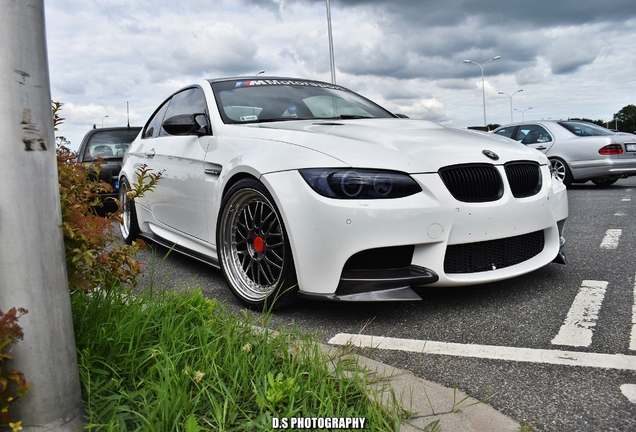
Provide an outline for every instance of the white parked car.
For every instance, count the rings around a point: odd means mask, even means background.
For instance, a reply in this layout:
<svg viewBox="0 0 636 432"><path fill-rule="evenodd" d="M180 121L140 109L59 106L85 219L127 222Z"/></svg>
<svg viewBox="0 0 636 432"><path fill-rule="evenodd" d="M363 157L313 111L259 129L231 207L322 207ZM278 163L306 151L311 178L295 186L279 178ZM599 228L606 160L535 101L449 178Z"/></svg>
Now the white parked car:
<svg viewBox="0 0 636 432"><path fill-rule="evenodd" d="M284 306L299 296L317 299L366 301L420 300L419 287L468 285L502 280L533 271L554 261L562 262L563 227L569 212L565 185L552 175L547 157L502 137L450 129L431 122L405 119L340 86L311 80L255 77L202 81L175 92L156 110L126 154L120 177L122 202L126 205L121 230L127 242L141 235L221 268L234 295L249 307ZM124 193L143 164L163 175L155 191L131 202Z"/></svg>

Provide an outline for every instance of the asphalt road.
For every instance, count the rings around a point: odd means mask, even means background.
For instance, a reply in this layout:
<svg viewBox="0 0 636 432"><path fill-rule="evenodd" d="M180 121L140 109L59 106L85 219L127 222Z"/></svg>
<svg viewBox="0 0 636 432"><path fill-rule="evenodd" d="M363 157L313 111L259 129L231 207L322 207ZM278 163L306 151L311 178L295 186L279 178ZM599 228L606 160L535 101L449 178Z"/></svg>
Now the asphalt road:
<svg viewBox="0 0 636 432"><path fill-rule="evenodd" d="M421 346L421 341L452 343L455 351L434 355L416 347L414 353L395 349L362 349L368 356L394 366L411 370L420 377L481 397L494 396L488 403L519 422L538 422L537 430L556 431L636 431L636 405L625 394L636 390L636 341L632 341L632 326L636 326L636 259L636 178L621 180L611 187L601 188L590 183L572 186L569 191L570 214L565 231L568 263L564 266L553 264L527 275L508 281L464 288L428 289L423 301L411 303L339 303L300 301L293 308L277 312L273 320L278 324L296 323L301 329L318 334L326 342L339 333L408 339L403 345ZM191 259L173 253L164 259L166 249L159 247L142 253L139 258L146 263L147 275L142 284L153 283L156 289L170 289L200 286L206 295L228 303L231 309L241 310L241 306L229 292L219 271ZM524 350L524 361L509 360L516 347ZM477 348L485 353L481 359L468 354L470 348ZM579 363L588 352L592 363Z"/></svg>

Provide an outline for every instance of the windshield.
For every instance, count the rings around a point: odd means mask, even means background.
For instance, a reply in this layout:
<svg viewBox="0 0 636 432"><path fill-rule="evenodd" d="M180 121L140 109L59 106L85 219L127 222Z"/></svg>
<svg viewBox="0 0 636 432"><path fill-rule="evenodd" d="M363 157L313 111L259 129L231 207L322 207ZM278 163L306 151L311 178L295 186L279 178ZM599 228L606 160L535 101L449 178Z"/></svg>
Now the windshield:
<svg viewBox="0 0 636 432"><path fill-rule="evenodd" d="M558 123L575 135L578 136L602 136L613 135L615 133L605 128L592 123L584 122L567 121L563 121Z"/></svg>
<svg viewBox="0 0 636 432"><path fill-rule="evenodd" d="M125 152L140 131L140 127L125 128L114 130L107 129L98 131L92 134L86 147L83 160L86 162L96 160L100 157L105 159L114 158L122 158Z"/></svg>
<svg viewBox="0 0 636 432"><path fill-rule="evenodd" d="M336 85L313 81L264 79L248 81L228 81L212 83L219 110L225 123L240 123L315 119L395 118L394 115L367 99L342 87Z"/></svg>

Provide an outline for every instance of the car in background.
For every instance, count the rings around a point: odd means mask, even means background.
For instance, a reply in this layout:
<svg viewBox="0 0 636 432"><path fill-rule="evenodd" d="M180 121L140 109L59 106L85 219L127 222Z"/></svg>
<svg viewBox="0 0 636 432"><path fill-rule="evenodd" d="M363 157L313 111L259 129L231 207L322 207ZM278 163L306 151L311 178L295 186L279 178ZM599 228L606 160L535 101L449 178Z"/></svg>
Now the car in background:
<svg viewBox="0 0 636 432"><path fill-rule="evenodd" d="M419 301L422 287L469 285L498 281L531 272L554 261L562 262L562 234L568 211L566 187L551 175L548 159L542 154L498 136L450 129L429 121L406 119L339 85L304 79L257 76L198 81L172 94L156 109L126 153L120 176L121 234L128 243L139 235L221 268L232 293L247 307L258 309L288 305L299 296L312 299L342 301ZM140 166L163 174L153 191L131 201L126 192Z"/></svg>
<svg viewBox="0 0 636 432"><path fill-rule="evenodd" d="M97 209L99 214L104 214L116 211L117 207L115 201L108 198L118 198L119 190L119 174L121 167L124 153L141 130L141 127L128 127L96 128L91 129L84 137L80 145L75 162L92 166L102 158L102 164L99 179L111 185L113 192L100 194L100 198L103 206Z"/></svg>
<svg viewBox="0 0 636 432"><path fill-rule="evenodd" d="M590 180L598 186L609 186L621 178L636 176L636 136L630 134L616 133L595 124L583 121L569 121L544 120L519 123L502 126L494 130L493 134L509 138L542 152L547 156L556 175L567 187L574 183L583 183Z"/></svg>

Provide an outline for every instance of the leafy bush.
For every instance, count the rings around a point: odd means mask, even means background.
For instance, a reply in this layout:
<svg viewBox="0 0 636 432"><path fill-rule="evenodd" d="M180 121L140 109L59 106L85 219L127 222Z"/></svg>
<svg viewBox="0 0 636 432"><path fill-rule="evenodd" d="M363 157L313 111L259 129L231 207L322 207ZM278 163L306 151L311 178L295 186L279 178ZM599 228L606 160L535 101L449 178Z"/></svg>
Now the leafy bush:
<svg viewBox="0 0 636 432"><path fill-rule="evenodd" d="M99 287L107 289L115 283L122 283L134 286L141 271L141 265L134 257L137 251L145 247L144 241L134 241L129 245L124 245L117 234L115 222L120 222L121 207L118 201L118 211L105 217L98 215L96 210L102 205L98 194L112 191L112 186L98 179L103 159L90 166L75 163L73 154L68 146L69 142L62 136L56 137L59 186L62 217L62 222L68 278L70 290L89 290ZM130 200L152 191L161 177L161 173L151 173L147 167L143 166L137 172L137 178L128 193ZM52 110L55 130L65 119L60 116L62 104L58 102L52 102Z"/></svg>
<svg viewBox="0 0 636 432"><path fill-rule="evenodd" d="M17 430L21 429L21 421L13 423L13 417L9 410L9 406L19 398L25 395L32 384L26 382L23 373L16 369L6 370L6 361L13 358L9 353L9 349L14 343L23 338L23 333L21 328L17 323L19 317L28 312L22 308L16 309L12 307L6 314L0 311L0 424L4 425L8 424L12 429Z"/></svg>

